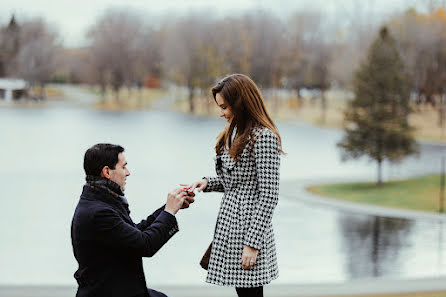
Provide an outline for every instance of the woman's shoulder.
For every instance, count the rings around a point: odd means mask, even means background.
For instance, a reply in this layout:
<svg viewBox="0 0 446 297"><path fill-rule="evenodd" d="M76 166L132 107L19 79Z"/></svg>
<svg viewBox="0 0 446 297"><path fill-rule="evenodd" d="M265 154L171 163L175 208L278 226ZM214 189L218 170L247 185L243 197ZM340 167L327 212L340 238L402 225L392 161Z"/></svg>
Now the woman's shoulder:
<svg viewBox="0 0 446 297"><path fill-rule="evenodd" d="M270 138L278 140L277 139L277 135L270 129L264 126L257 126L253 128L253 134L255 139L262 138Z"/></svg>
<svg viewBox="0 0 446 297"><path fill-rule="evenodd" d="M253 144L254 150L259 150L263 151L267 150L277 151L277 153L280 153L281 149L281 145L278 137L275 132L268 128L263 126L257 126L259 127L255 127L253 132L254 136L254 142Z"/></svg>

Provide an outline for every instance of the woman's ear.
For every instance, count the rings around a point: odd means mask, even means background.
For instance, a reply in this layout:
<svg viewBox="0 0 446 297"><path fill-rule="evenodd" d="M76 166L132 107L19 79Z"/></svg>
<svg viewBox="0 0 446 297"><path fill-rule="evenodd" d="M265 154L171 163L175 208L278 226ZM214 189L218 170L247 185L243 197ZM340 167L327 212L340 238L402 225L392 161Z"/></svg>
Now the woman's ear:
<svg viewBox="0 0 446 297"><path fill-rule="evenodd" d="M103 177L109 179L110 179L110 168L108 166L104 166L101 172L101 177Z"/></svg>

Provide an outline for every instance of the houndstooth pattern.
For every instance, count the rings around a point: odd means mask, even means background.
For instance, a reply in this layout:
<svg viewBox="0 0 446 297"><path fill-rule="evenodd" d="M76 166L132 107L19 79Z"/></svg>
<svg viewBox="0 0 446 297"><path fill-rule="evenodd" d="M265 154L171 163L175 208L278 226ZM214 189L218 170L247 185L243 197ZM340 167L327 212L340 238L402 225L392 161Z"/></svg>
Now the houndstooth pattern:
<svg viewBox="0 0 446 297"><path fill-rule="evenodd" d="M216 157L216 177L207 177L208 185L205 191L217 191L224 192L216 225L206 282L222 285L246 288L266 285L278 276L278 271L275 242L272 224L273 211L278 202L279 184L280 146L276 135L269 129L263 127L254 129L254 147L251 149L251 140L247 144L238 160L234 161L227 152ZM259 249L256 264L249 270L244 270L241 265L241 259L244 244Z"/></svg>

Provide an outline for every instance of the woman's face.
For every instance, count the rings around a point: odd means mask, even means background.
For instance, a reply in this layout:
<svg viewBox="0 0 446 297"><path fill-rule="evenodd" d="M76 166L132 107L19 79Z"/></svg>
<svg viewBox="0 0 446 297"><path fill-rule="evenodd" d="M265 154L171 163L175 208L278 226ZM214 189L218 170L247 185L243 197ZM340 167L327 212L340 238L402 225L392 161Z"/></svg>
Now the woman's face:
<svg viewBox="0 0 446 297"><path fill-rule="evenodd" d="M231 109L226 103L224 99L220 94L221 93L217 93L216 96L216 102L217 104L220 108L220 117L224 117L229 123L233 116Z"/></svg>

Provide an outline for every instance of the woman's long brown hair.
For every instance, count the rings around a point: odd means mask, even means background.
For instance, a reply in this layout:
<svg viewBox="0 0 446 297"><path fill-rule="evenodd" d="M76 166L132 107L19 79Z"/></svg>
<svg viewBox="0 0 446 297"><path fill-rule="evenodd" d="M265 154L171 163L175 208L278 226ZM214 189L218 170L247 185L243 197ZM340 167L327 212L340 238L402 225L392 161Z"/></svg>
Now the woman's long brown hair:
<svg viewBox="0 0 446 297"><path fill-rule="evenodd" d="M220 134L215 148L217 154L222 154L225 148L229 149L229 154L233 159L237 159L240 155L251 137L254 137L251 134L254 127L261 126L268 128L275 133L279 141L280 146L278 149L283 153L281 149L281 138L277 129L266 109L261 93L256 85L248 76L241 74L233 74L224 78L212 88L212 95L216 101L216 94L220 94L225 102L230 108L233 115L229 125ZM231 137L236 127L236 134L233 143Z"/></svg>

